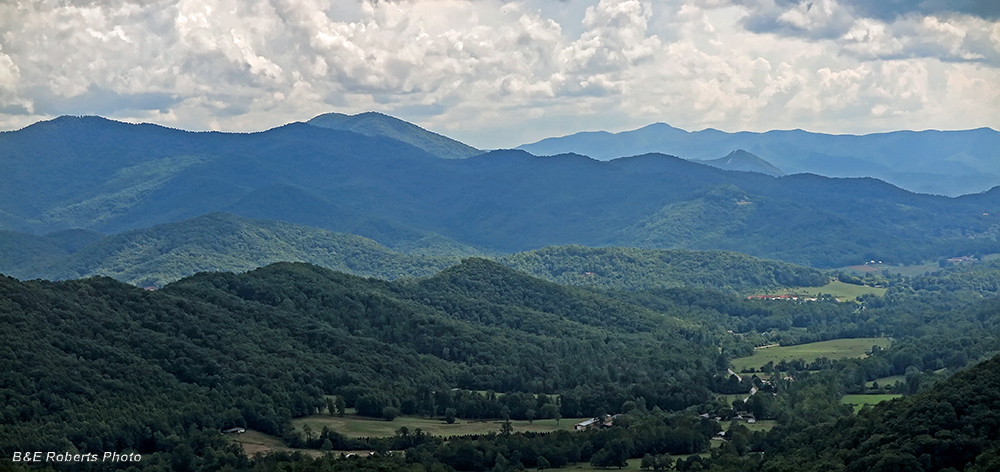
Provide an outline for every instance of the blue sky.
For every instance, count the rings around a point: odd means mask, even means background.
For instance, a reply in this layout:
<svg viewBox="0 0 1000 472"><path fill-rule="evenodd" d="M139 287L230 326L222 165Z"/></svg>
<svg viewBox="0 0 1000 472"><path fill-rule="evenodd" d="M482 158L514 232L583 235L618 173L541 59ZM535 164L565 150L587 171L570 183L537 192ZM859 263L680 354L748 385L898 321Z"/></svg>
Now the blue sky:
<svg viewBox="0 0 1000 472"><path fill-rule="evenodd" d="M862 133L904 129L1000 128L1000 3L993 0L796 1L792 0L524 0L340 1L240 0L200 1L63 0L59 1L11 1L0 3L0 129L14 129L62 114L96 114L126 121L149 122L190 130L257 131L332 111L351 113L373 110L391 114L482 148L507 147L583 130L625 131L658 121L694 131L709 127L731 131L799 128L828 133Z"/></svg>

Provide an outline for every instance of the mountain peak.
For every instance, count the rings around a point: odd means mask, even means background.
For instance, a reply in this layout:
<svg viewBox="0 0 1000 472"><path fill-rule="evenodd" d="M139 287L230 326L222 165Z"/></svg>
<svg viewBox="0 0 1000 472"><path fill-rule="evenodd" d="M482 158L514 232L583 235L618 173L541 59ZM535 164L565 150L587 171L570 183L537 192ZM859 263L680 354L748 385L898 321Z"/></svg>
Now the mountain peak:
<svg viewBox="0 0 1000 472"><path fill-rule="evenodd" d="M330 113L319 115L306 122L313 126L353 132L371 137L385 137L393 139L415 146L439 157L448 159L465 158L481 154L479 150L460 142L427 130L408 122L379 112L370 111L352 115L337 113Z"/></svg>
<svg viewBox="0 0 1000 472"><path fill-rule="evenodd" d="M742 149L736 149L723 158L703 161L695 161L708 165L722 169L729 170L761 173L774 176L783 176L785 173L765 160L749 152Z"/></svg>

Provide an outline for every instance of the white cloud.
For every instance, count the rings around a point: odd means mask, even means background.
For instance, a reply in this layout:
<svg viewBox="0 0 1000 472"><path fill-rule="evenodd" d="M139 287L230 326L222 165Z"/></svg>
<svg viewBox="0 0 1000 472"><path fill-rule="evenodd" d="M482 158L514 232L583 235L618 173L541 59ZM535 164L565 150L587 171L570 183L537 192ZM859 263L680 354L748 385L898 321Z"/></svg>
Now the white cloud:
<svg viewBox="0 0 1000 472"><path fill-rule="evenodd" d="M120 119L156 122L189 129L258 130L333 110L353 113L375 108L481 146L507 146L586 128L621 130L659 120L687 128L765 129L798 127L831 132L918 128L1000 127L995 111L1000 90L1000 22L964 12L871 12L848 0L783 1L771 0L742 4L744 0L565 0L420 0L337 2L329 0L220 0L68 2L23 0L0 5L0 126L11 128L62 113L98 113Z"/></svg>

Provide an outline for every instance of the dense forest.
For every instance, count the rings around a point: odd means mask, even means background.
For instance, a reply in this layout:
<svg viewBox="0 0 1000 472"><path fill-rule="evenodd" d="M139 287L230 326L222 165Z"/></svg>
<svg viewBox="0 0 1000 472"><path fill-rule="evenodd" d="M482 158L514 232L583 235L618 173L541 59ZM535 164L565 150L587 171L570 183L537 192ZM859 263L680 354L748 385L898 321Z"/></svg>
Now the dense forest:
<svg viewBox="0 0 1000 472"><path fill-rule="evenodd" d="M701 288L653 288L642 290L565 286L538 279L485 259L471 258L428 278L387 281L358 277L302 263L278 263L243 274L205 272L150 292L103 277L58 282L0 279L0 320L2 324L0 453L9 459L15 451L48 450L79 452L134 451L144 455L143 468L180 470L294 467L340 470L509 470L583 462L612 467L631 457L653 468L669 465L679 470L898 470L902 463L914 470L988 470L996 455L997 361L970 368L1000 351L1000 308L991 265L950 267L921 277L880 280L890 287L883 298L865 294L854 301L767 301ZM289 426L293 418L332 410L331 397L363 416L390 419L398 415L522 420L617 415L611 427L587 432L505 433L446 439L417 431L401 431L389 438L352 439L329 429L306 434ZM752 371L741 380L728 372L732 359L751 354L756 345L871 336L891 336L891 348L870 350L867 357L838 360L804 359L769 366L759 379ZM249 459L217 432L237 425L279 437L292 447L406 452L363 459L277 454ZM889 392L914 395L855 414L839 400L844 393ZM753 432L729 420L742 411L778 424L770 433ZM887 376L903 376L903 383L875 387L868 383ZM870 454L837 453L832 443L849 450L869 448ZM728 430L721 447L708 447L721 429ZM747 399L726 403L718 395L737 393ZM844 460L844 469L824 469L824 465ZM921 431L954 431L923 437ZM698 453L678 461L670 455ZM863 442L878 435L879 446Z"/></svg>

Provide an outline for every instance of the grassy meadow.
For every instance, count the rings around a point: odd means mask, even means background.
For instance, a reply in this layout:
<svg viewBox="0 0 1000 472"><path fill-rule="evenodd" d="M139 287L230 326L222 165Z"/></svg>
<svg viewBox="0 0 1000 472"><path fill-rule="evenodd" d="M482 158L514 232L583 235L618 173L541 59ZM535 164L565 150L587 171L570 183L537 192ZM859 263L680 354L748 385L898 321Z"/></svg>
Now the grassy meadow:
<svg viewBox="0 0 1000 472"><path fill-rule="evenodd" d="M368 418L350 414L341 417L324 414L317 414L291 420L293 427L300 430L307 424L312 431L320 431L325 427L350 437L386 437L394 435L396 430L404 426L412 431L417 428L434 435L447 437L474 434L483 434L500 431L501 420L485 420L479 421L458 419L452 424L447 424L444 420L407 416L401 416L392 421ZM563 418L557 423L555 419L544 419L534 420L532 424L525 420L511 420L514 432L550 432L558 430L572 430L574 425L590 418Z"/></svg>
<svg viewBox="0 0 1000 472"><path fill-rule="evenodd" d="M873 345L877 345L884 349L890 347L891 341L887 338L845 338L791 346L776 346L757 348L752 356L748 357L733 359L733 369L738 372L751 367L759 371L761 367L770 362L778 363L783 360L790 361L796 359L802 359L809 363L822 356L831 359L858 358L866 356L866 352L871 350Z"/></svg>
<svg viewBox="0 0 1000 472"><path fill-rule="evenodd" d="M898 382L902 383L906 383L906 379L905 375L893 375L895 376L882 377L865 383L866 387L871 388L876 381L880 387L891 386Z"/></svg>
<svg viewBox="0 0 1000 472"><path fill-rule="evenodd" d="M849 284L836 280L819 287L795 287L771 292L772 295L790 294L808 297L815 297L821 294L825 294L832 295L840 301L852 300L861 295L866 294L873 294L877 296L883 296L887 289L859 285Z"/></svg>
<svg viewBox="0 0 1000 472"><path fill-rule="evenodd" d="M843 396L841 403L853 406L856 414L865 404L872 405L903 396L898 394L850 394Z"/></svg>

